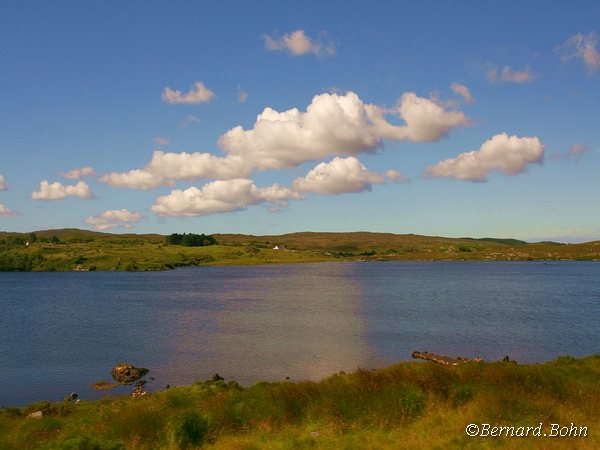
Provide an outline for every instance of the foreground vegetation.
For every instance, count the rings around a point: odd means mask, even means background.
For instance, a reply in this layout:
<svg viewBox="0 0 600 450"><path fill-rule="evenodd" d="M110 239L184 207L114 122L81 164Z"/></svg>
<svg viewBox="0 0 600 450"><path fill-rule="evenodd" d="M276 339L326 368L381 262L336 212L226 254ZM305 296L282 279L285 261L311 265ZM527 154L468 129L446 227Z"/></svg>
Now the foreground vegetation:
<svg viewBox="0 0 600 450"><path fill-rule="evenodd" d="M207 381L153 393L144 397L107 398L90 402L37 403L22 409L10 408L0 409L0 448L7 450L48 449L114 450L121 449L285 449L514 448L600 448L600 355L580 359L561 357L555 361L536 365L519 365L508 362L488 363L471 362L452 367L423 362L404 363L378 370L334 375L320 382L259 383L249 388L242 388L234 382ZM488 423L495 426L537 426L541 422L549 434L551 425L587 427L587 437L468 437L465 431L467 425ZM34 411L43 411L40 419L25 418Z"/></svg>
<svg viewBox="0 0 600 450"><path fill-rule="evenodd" d="M72 229L39 231L34 233L0 233L0 271L41 271L108 270L127 271L172 269L176 267L207 264L214 265L238 265L349 260L379 261L390 260L600 260L600 241L578 244L561 244L552 242L528 243L513 239L461 239L380 233L298 233L276 236L258 236L227 234L174 234L169 236L124 234L120 235Z"/></svg>

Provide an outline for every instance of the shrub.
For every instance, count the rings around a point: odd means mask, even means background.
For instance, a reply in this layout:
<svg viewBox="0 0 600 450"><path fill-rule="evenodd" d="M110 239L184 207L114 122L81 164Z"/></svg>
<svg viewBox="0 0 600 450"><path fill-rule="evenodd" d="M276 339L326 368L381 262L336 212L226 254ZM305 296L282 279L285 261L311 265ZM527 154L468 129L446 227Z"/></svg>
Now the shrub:
<svg viewBox="0 0 600 450"><path fill-rule="evenodd" d="M175 420L173 426L173 436L177 444L181 449L185 449L203 444L208 430L208 424L206 419L196 411L188 411Z"/></svg>

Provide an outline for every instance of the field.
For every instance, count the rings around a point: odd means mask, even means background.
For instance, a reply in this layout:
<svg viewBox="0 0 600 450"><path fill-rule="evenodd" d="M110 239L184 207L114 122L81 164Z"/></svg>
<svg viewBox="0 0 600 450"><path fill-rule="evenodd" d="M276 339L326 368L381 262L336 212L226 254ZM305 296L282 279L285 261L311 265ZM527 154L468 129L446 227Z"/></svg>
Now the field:
<svg viewBox="0 0 600 450"><path fill-rule="evenodd" d="M363 370L350 374L339 373L319 382L297 382L259 383L246 389L231 381L206 381L156 392L143 397L106 398L101 400L57 403L39 402L22 409L12 408L0 409L0 448L7 450L48 449L140 450L145 449L180 449L193 448L246 450L265 449L379 449L547 448L592 449L600 448L600 355L580 359L564 356L545 364L523 365L507 362L471 362L452 367L426 362L403 363L379 370ZM468 437L465 430L471 423L509 427L501 437ZM539 427L541 436L517 437L528 427ZM36 419L25 417L39 410L44 417ZM553 436L553 428L569 436Z"/></svg>
<svg viewBox="0 0 600 450"><path fill-rule="evenodd" d="M381 233L354 232L350 233L297 233L275 236L259 236L228 234L213 234L218 244L201 247L191 247L168 244L165 236L157 235L111 234L72 229L39 231L32 233L0 233L0 270L44 271L99 270L164 270L193 265L238 265L329 261L436 260L600 260L600 241L578 244L563 244L550 242L528 243L512 239L462 239Z"/></svg>

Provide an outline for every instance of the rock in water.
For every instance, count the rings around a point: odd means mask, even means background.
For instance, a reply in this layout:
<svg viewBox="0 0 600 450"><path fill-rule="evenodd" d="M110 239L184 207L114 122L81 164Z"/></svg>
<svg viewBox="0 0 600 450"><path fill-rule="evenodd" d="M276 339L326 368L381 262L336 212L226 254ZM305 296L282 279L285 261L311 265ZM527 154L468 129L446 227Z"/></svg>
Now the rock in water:
<svg viewBox="0 0 600 450"><path fill-rule="evenodd" d="M112 372L112 376L117 382L122 383L130 383L138 380L148 373L150 371L145 368L138 368L130 364L126 363L119 363L113 367Z"/></svg>

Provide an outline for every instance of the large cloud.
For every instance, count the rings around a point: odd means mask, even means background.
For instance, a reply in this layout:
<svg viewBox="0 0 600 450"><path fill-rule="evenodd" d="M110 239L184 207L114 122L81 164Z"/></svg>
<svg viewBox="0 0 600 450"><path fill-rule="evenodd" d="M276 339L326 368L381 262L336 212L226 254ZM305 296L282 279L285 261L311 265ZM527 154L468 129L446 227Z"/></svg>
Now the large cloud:
<svg viewBox="0 0 600 450"><path fill-rule="evenodd" d="M339 155L356 155L363 152L371 152L382 145L384 139L407 140L419 142L437 140L448 134L451 129L469 124L469 120L462 112L448 110L432 99L422 98L411 92L404 94L395 108L387 110L375 105L364 104L357 94L350 92L342 95L325 93L314 97L304 113L296 108L281 112L267 107L259 114L253 127L247 130L240 126L234 127L220 137L219 144L226 156L218 156L208 153L167 153L155 151L150 162L145 167L122 173L109 173L100 177L100 181L115 187L150 189L165 185L172 185L178 180L194 181L202 178L220 180L249 177L253 170L281 169L295 167L302 163ZM405 125L394 125L388 122L385 116L389 113L396 114L405 121Z"/></svg>
<svg viewBox="0 0 600 450"><path fill-rule="evenodd" d="M370 123L363 103L355 93L350 92L345 95L325 94L315 96L305 113L296 108L281 112L266 107L258 116L253 128L245 131L240 125L220 136L219 144L224 151L233 155L238 155L255 167L262 169L278 169L295 166L305 161L316 160L335 154L354 154L376 148L381 143L375 129Z"/></svg>
<svg viewBox="0 0 600 450"><path fill-rule="evenodd" d="M206 87L202 81L197 81L191 88L189 92L183 93L179 90L174 90L169 87L165 87L162 94L163 101L170 104L196 104L209 102L215 96L214 92Z"/></svg>
<svg viewBox="0 0 600 450"><path fill-rule="evenodd" d="M219 140L220 147L227 153L240 156L252 166L262 169L278 169L295 166L305 161L316 160L335 155L352 155L373 150L382 145L382 139L407 140L420 142L437 140L446 135L453 128L466 125L470 122L460 111L448 111L430 99L422 98L411 92L403 94L397 107L389 111L375 105L365 105L355 92L349 92L344 95L325 93L314 97L304 113L296 108L281 112L267 108L258 116L253 128L248 130L238 126L225 133ZM398 126L390 124L385 118L387 112L396 113L407 125Z"/></svg>
<svg viewBox="0 0 600 450"><path fill-rule="evenodd" d="M85 166L85 167L73 169L67 172L61 173L61 176L68 179L79 179L83 177L92 176L96 175L95 169L89 166Z"/></svg>
<svg viewBox="0 0 600 450"><path fill-rule="evenodd" d="M271 36L267 35L262 36L265 42L265 49L272 51L286 51L294 56L298 56L311 53L317 56L331 56L335 54L335 45L331 42L316 41L305 34L304 30L300 29L284 35L280 37L276 35Z"/></svg>
<svg viewBox="0 0 600 450"><path fill-rule="evenodd" d="M119 210L109 210L96 215L87 217L85 221L87 223L95 226L96 230L104 230L116 228L130 228L136 223L143 219L144 216L138 212L133 212L126 209L121 209Z"/></svg>
<svg viewBox="0 0 600 450"><path fill-rule="evenodd" d="M580 59L584 62L589 74L596 72L600 67L600 54L596 48L598 39L596 34L591 32L586 35L579 33L572 36L558 49L561 55L561 59L564 63L576 58Z"/></svg>
<svg viewBox="0 0 600 450"><path fill-rule="evenodd" d="M8 185L3 175L0 175L0 191L6 190L8 189Z"/></svg>
<svg viewBox="0 0 600 450"><path fill-rule="evenodd" d="M70 196L85 199L91 199L93 195L88 185L84 182L80 181L75 185L64 185L58 182L50 183L46 180L40 181L40 187L39 191L34 192L31 194L31 198L37 200L60 200Z"/></svg>
<svg viewBox="0 0 600 450"><path fill-rule="evenodd" d="M327 163L320 163L305 176L296 179L293 184L294 189L301 192L312 192L322 194L338 194L352 192L358 192L371 189L371 184L384 184L386 177L394 181L399 181L402 177L398 172L391 170L385 173L378 173L369 171L357 158L353 157L342 158L337 157Z"/></svg>
<svg viewBox="0 0 600 450"><path fill-rule="evenodd" d="M151 210L161 215L168 216L198 216L242 210L251 205L267 202L282 206L287 200L303 198L301 194L276 184L266 188L258 188L250 179L232 179L230 180L219 180L208 183L200 189L193 187L183 190L174 190L168 195L158 197Z"/></svg>
<svg viewBox="0 0 600 450"><path fill-rule="evenodd" d="M404 140L418 142L436 141L444 137L454 128L469 125L470 121L461 111L448 111L443 106L431 99L420 97L411 91L403 94L395 109L388 110L372 105L367 106L368 115L375 127L377 135L382 138L396 140ZM397 114L407 124L399 126L390 124L385 118L385 113Z"/></svg>
<svg viewBox="0 0 600 450"><path fill-rule="evenodd" d="M499 171L506 175L515 175L523 172L529 163L541 163L544 155L544 147L538 137L526 137L508 136L505 132L494 136L482 144L479 150L472 151L460 154L456 157L447 159L427 168L424 173L425 177L452 178L460 180L479 181L486 181L487 175L493 171Z"/></svg>
<svg viewBox="0 0 600 450"><path fill-rule="evenodd" d="M241 158L237 156L220 157L207 153L196 152L192 153L166 153L157 149L153 154L150 162L143 169L134 169L124 173L111 173L100 176L99 180L111 186L140 189L152 189L165 185L173 185L176 180L182 180L193 181L201 178L222 179L228 179L246 177L250 171Z"/></svg>

